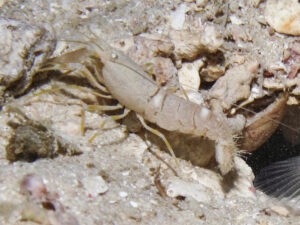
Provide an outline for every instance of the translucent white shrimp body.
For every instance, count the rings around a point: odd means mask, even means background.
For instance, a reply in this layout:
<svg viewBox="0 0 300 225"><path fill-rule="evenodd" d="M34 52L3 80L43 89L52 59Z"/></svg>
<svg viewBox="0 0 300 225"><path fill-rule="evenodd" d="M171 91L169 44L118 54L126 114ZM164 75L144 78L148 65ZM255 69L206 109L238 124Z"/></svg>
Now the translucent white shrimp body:
<svg viewBox="0 0 300 225"><path fill-rule="evenodd" d="M237 150L237 148L233 138L234 136L231 129L225 120L218 116L205 106L196 104L167 91L163 88L150 81L147 74L136 64L122 53L115 51L105 51L98 49L97 53L104 65L102 70L103 82L111 94L116 99L127 108L135 112L146 120L151 122L164 129L170 131L175 131L200 137L205 137L216 142L215 154L221 173L226 175L233 167L233 157Z"/></svg>

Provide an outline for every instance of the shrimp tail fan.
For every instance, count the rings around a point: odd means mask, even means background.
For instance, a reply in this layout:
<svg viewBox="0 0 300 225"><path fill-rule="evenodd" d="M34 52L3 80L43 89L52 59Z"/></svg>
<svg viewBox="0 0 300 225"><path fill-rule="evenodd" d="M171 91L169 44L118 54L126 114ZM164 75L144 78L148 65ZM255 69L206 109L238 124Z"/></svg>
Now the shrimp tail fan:
<svg viewBox="0 0 300 225"><path fill-rule="evenodd" d="M300 156L296 156L298 157L293 157L282 161L276 162L262 169L255 179L254 182L255 187L260 190L271 196L275 197L279 199L293 199L300 198Z"/></svg>
<svg viewBox="0 0 300 225"><path fill-rule="evenodd" d="M256 177L254 181L254 186L268 195L272 196L280 200L285 200L283 199L291 200L291 199L299 201L300 199L300 156L296 156L298 157L293 157L286 160L276 162L262 169Z"/></svg>

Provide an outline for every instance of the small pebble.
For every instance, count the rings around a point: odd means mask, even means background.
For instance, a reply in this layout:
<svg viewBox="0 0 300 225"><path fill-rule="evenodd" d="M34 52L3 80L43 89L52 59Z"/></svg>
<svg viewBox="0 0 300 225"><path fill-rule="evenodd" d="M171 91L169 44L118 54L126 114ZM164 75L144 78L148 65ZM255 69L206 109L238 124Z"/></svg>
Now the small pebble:
<svg viewBox="0 0 300 225"><path fill-rule="evenodd" d="M119 196L123 198L127 197L128 195L128 193L126 192L121 191L120 193L119 191Z"/></svg>
<svg viewBox="0 0 300 225"><path fill-rule="evenodd" d="M93 197L96 197L97 195L105 193L108 189L108 187L106 183L101 176L89 176L91 177L86 177L82 179L82 181L83 185L87 192L87 193Z"/></svg>
<svg viewBox="0 0 300 225"><path fill-rule="evenodd" d="M46 196L47 192L47 190L42 178L36 175L32 174L25 175L21 182L20 186L21 192L25 194L29 194L31 196L35 199L40 199Z"/></svg>
<svg viewBox="0 0 300 225"><path fill-rule="evenodd" d="M130 205L135 208L137 208L138 207L138 203L134 201L130 201Z"/></svg>
<svg viewBox="0 0 300 225"><path fill-rule="evenodd" d="M130 173L129 169L128 171L126 171L122 172L123 177L124 176L128 176Z"/></svg>
<svg viewBox="0 0 300 225"><path fill-rule="evenodd" d="M290 213L288 209L282 206L275 205L269 208L271 209L271 210L281 216L283 216L287 217Z"/></svg>

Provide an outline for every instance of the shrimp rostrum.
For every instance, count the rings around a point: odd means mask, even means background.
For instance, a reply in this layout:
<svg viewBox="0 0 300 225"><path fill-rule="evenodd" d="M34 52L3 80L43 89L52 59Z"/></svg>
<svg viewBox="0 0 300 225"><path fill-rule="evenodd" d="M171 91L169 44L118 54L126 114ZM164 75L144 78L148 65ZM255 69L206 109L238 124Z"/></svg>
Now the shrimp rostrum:
<svg viewBox="0 0 300 225"><path fill-rule="evenodd" d="M48 68L63 70L73 73L78 73L85 77L90 81L91 85L99 89L106 96L110 95L126 108L123 115L126 116L129 110L135 112L138 118L146 129L160 136L164 141L169 151L174 155L173 151L171 146L163 134L147 125L145 121L150 122L167 131L185 134L189 134L195 137L204 137L215 142L215 159L218 164L220 172L224 175L233 169L233 158L237 151L236 143L234 141L234 136L232 131L226 120L216 114L205 105L199 105L176 95L166 88L160 86L151 80L148 74L140 67L128 57L122 53L107 46L99 46L94 43L88 44L83 48L50 60ZM79 62L83 59L88 63L81 64L81 68L68 66L68 64ZM64 66L57 66L59 64Z"/></svg>

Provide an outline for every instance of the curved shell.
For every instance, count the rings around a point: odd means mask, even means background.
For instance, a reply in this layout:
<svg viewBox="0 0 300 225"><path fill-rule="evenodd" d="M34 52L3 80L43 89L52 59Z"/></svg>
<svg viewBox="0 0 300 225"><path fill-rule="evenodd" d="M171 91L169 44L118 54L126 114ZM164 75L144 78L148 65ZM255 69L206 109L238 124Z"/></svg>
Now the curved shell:
<svg viewBox="0 0 300 225"><path fill-rule="evenodd" d="M268 1L266 5L265 16L268 23L278 32L286 34L295 35L300 35L300 2L297 0L268 0Z"/></svg>

